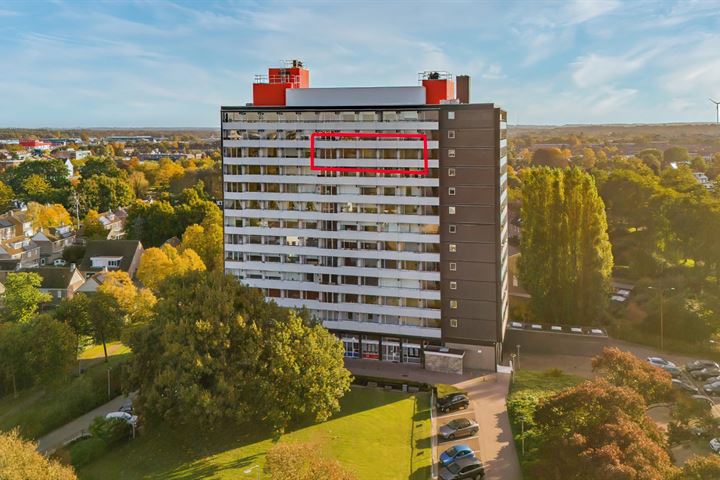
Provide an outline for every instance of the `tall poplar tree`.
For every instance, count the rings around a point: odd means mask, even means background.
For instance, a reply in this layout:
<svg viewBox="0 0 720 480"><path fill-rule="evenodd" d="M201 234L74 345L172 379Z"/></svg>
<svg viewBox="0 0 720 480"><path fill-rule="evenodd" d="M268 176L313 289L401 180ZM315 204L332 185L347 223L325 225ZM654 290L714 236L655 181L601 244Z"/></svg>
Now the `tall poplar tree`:
<svg viewBox="0 0 720 480"><path fill-rule="evenodd" d="M607 222L604 204L598 193L594 180L588 173L576 168L565 170L543 167L523 170L523 202L521 214L523 221L520 267L520 279L524 288L532 295L531 308L538 320L556 323L575 324L591 324L597 322L607 306L610 292L610 278L613 262L611 247L607 232Z"/></svg>

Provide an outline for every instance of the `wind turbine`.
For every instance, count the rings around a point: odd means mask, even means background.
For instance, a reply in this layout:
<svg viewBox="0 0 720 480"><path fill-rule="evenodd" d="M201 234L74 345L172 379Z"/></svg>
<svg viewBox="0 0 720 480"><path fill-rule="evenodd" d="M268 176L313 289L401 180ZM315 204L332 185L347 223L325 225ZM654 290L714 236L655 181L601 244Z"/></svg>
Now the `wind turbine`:
<svg viewBox="0 0 720 480"><path fill-rule="evenodd" d="M716 101L711 98L709 100L713 103L715 104L716 108L717 119L717 123L720 124L720 102Z"/></svg>

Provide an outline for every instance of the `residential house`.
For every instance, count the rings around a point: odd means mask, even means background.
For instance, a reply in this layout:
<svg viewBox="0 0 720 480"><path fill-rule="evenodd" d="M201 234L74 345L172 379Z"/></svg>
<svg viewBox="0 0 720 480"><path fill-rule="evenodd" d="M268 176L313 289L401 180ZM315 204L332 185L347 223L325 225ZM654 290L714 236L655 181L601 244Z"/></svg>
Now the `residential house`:
<svg viewBox="0 0 720 480"><path fill-rule="evenodd" d="M126 210L122 209L113 210L100 214L100 221L108 231L107 240L113 240L120 239L125 236L125 231L124 231L127 214Z"/></svg>
<svg viewBox="0 0 720 480"><path fill-rule="evenodd" d="M34 234L34 229L26 211L27 210L14 210L0 216L0 260L18 260L22 267L35 267L39 266L40 248L31 238Z"/></svg>
<svg viewBox="0 0 720 480"><path fill-rule="evenodd" d="M105 270L110 271L126 271L133 279L144 250L142 244L136 240L88 240L86 246L85 254L80 263L79 267L85 278L90 278L95 274Z"/></svg>
<svg viewBox="0 0 720 480"><path fill-rule="evenodd" d="M42 277L42 282L40 286L40 291L51 295L52 299L48 304L57 304L64 298L72 298L76 291L82 286L85 281L83 276L73 263L67 267L46 267L23 269L20 272L31 272L36 273Z"/></svg>
<svg viewBox="0 0 720 480"><path fill-rule="evenodd" d="M76 291L79 293L92 293L97 292L98 288L104 283L108 270L104 270L93 274L89 277L85 279L85 283Z"/></svg>
<svg viewBox="0 0 720 480"><path fill-rule="evenodd" d="M66 225L39 231L31 238L40 248L40 265L49 265L55 260L61 258L65 248L73 244L76 237L76 233L72 226Z"/></svg>

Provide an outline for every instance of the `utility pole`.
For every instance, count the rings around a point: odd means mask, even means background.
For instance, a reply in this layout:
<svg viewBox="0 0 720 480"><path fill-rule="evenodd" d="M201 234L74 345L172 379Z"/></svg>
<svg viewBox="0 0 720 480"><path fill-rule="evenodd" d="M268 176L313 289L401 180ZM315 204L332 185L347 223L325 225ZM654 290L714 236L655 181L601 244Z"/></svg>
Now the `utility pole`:
<svg viewBox="0 0 720 480"><path fill-rule="evenodd" d="M517 344L516 346L517 350L517 354L516 359L517 363L516 367L519 372L520 368L520 344Z"/></svg>
<svg viewBox="0 0 720 480"><path fill-rule="evenodd" d="M660 350L664 352L664 295L663 297L664 289L661 287L648 286L649 289L654 289L658 290L659 303L660 323ZM672 287L667 290L674 291L676 288Z"/></svg>
<svg viewBox="0 0 720 480"><path fill-rule="evenodd" d="M76 219L77 223L77 230L79 231L80 227L79 206L79 199L76 190L73 190L73 198L75 206Z"/></svg>

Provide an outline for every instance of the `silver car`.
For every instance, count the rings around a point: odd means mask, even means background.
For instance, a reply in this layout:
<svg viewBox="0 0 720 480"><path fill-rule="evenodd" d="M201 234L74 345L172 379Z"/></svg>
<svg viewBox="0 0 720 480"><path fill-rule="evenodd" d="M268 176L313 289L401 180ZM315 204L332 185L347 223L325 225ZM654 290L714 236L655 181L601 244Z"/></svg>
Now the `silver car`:
<svg viewBox="0 0 720 480"><path fill-rule="evenodd" d="M452 439L473 435L478 432L479 428L478 424L473 420L465 418L459 418L451 421L439 429L439 436L445 440L454 440Z"/></svg>

